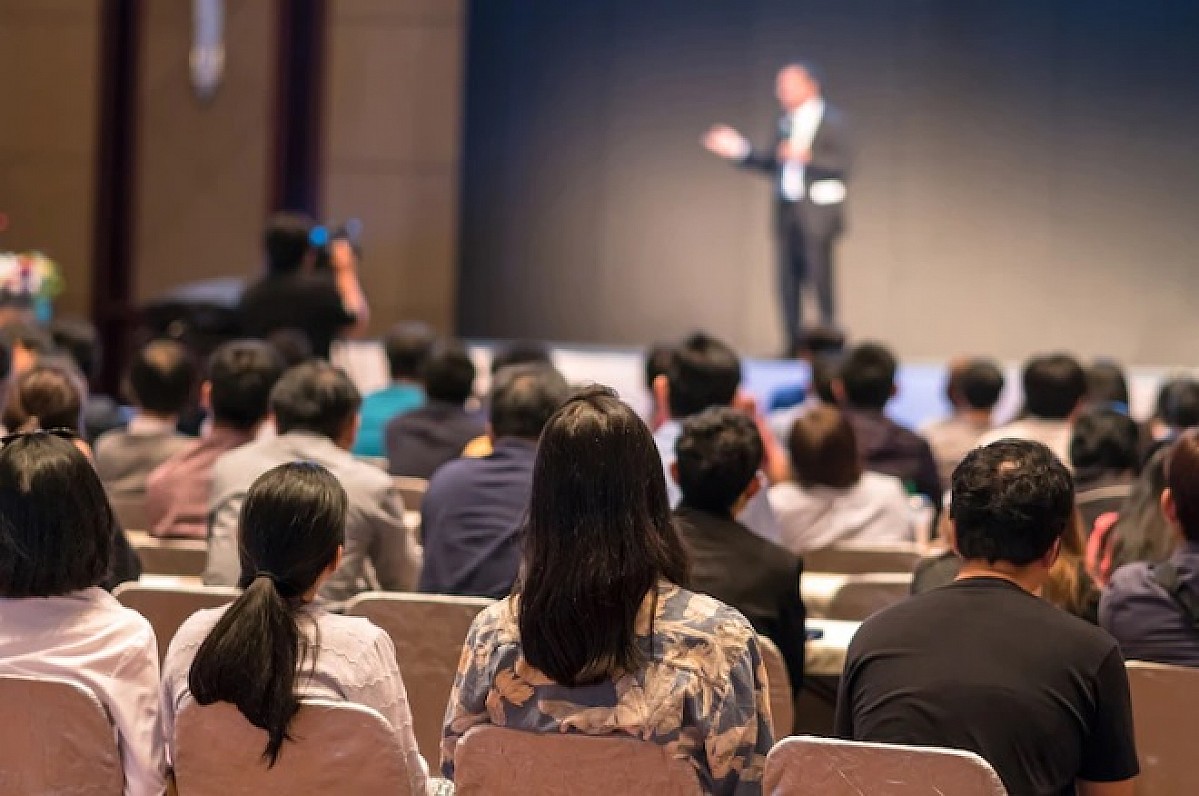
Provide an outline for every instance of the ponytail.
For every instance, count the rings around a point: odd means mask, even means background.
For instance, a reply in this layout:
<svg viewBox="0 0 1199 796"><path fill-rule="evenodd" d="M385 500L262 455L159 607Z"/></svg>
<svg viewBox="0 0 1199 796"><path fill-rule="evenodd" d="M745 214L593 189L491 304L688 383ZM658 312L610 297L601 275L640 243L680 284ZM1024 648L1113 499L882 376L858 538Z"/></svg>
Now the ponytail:
<svg viewBox="0 0 1199 796"><path fill-rule="evenodd" d="M292 607L280 592L282 585L271 574L260 572L224 614L199 648L189 672L189 689L195 701L202 706L221 701L233 703L249 722L267 732L268 740L263 756L270 767L276 763L284 740L290 740L287 727L300 706L295 691L298 666L301 658L300 633Z"/></svg>

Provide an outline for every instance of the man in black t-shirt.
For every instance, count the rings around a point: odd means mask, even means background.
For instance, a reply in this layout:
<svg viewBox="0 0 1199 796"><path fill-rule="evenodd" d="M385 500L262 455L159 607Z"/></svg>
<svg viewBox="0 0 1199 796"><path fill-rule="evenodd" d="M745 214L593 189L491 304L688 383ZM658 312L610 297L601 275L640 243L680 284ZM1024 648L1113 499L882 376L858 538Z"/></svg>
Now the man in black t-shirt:
<svg viewBox="0 0 1199 796"><path fill-rule="evenodd" d="M963 561L958 580L882 611L865 622L850 645L836 710L836 735L853 740L956 748L977 752L993 766L1013 796L1131 796L1138 767L1134 744L1129 691L1123 660L1114 640L1106 633L1034 596L1045 582L1073 510L1072 476L1042 443L1006 439L970 453L953 474L950 540Z"/></svg>

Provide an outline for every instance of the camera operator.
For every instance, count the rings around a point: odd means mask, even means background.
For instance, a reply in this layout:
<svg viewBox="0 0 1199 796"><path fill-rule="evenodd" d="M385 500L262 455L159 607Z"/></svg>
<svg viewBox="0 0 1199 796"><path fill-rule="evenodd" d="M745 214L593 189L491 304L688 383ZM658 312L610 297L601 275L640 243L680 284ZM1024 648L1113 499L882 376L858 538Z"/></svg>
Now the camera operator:
<svg viewBox="0 0 1199 796"><path fill-rule="evenodd" d="M328 359L332 341L339 337L352 337L365 332L369 319L369 307L358 277L357 255L351 242L345 236L334 236L328 243L328 269L315 267L317 253L310 241L314 225L310 218L299 213L281 212L273 215L268 222L264 237L267 262L267 275L246 290L241 299L239 313L244 332L250 336L262 338L282 329L297 329L308 335L314 356Z"/></svg>

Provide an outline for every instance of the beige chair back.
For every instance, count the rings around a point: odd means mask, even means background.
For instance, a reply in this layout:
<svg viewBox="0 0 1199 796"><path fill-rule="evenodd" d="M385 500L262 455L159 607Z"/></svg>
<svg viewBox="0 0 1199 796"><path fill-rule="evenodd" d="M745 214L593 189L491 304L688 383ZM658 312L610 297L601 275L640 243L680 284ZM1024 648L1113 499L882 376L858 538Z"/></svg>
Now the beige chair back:
<svg viewBox="0 0 1199 796"><path fill-rule="evenodd" d="M146 530L148 526L144 495L114 495L110 493L108 499L118 522L123 529L130 530Z"/></svg>
<svg viewBox="0 0 1199 796"><path fill-rule="evenodd" d="M395 593L365 593L351 600L346 609L347 614L365 617L389 634L395 645L399 667L407 685L416 738L422 755L435 768L440 758L440 745L446 708L468 630L477 614L495 601L490 599Z"/></svg>
<svg viewBox="0 0 1199 796"><path fill-rule="evenodd" d="M776 645L767 637L758 635L759 646L769 681L769 699L771 708L773 733L776 741L792 733L794 720L794 698L784 658Z"/></svg>
<svg viewBox="0 0 1199 796"><path fill-rule="evenodd" d="M420 512L424 496L428 487L428 481L422 478L407 476L393 476L393 482L396 488L400 492L406 510Z"/></svg>
<svg viewBox="0 0 1199 796"><path fill-rule="evenodd" d="M857 574L890 572L911 573L921 554L919 547L914 545L876 547L836 546L810 551L803 555L805 572Z"/></svg>
<svg viewBox="0 0 1199 796"><path fill-rule="evenodd" d="M268 768L262 756L267 740L267 732L251 725L231 703L216 703L206 706L187 703L177 717L173 758L175 782L179 796L259 796L263 794L286 794L290 796L323 796L327 794L395 794L405 796L411 793L405 755L389 722L374 709L353 703L304 699L288 730L292 740L285 741L275 766Z"/></svg>
<svg viewBox="0 0 1199 796"><path fill-rule="evenodd" d="M847 621L862 621L874 613L901 601L910 595L912 577L911 573L850 574L833 594L826 608L824 618Z"/></svg>
<svg viewBox="0 0 1199 796"><path fill-rule="evenodd" d="M455 754L455 783L457 796L613 796L617 794L652 794L656 796L698 796L701 792L698 776L689 761L673 757L666 747L625 736L589 736L574 734L536 734L487 725L473 728L458 742Z"/></svg>
<svg viewBox="0 0 1199 796"><path fill-rule="evenodd" d="M127 536L131 545L137 553L142 563L143 571L148 574L184 576L202 576L206 567L208 544L206 540L194 539L158 539L140 531L128 531Z"/></svg>
<svg viewBox="0 0 1199 796"><path fill-rule="evenodd" d="M1136 781L1135 791L1138 796L1172 796L1199 792L1199 758L1195 756L1194 740L1199 731L1199 669L1133 661L1126 663L1132 702L1136 745L1140 766L1140 774Z"/></svg>
<svg viewBox="0 0 1199 796"><path fill-rule="evenodd" d="M73 796L121 796L125 787L122 766L115 731L102 704L88 688L78 683L58 678L34 678L0 675L0 703L3 719L0 723L0 795L5 796L25 796L29 794L69 794Z"/></svg>
<svg viewBox="0 0 1199 796"><path fill-rule="evenodd" d="M949 794L956 796L1007 796L1000 778L985 760L974 753L948 749L865 743L807 736L790 737L775 746L768 755L763 786L763 796L806 796L813 793L822 796L860 796L864 794L885 794L889 796L933 796Z"/></svg>
<svg viewBox="0 0 1199 796"><path fill-rule="evenodd" d="M240 591L232 587L210 586L161 586L131 582L118 585L113 593L121 604L138 612L148 620L153 628L157 639L160 665L165 656L171 640L183 622L196 612L202 609L218 607L230 603L239 596Z"/></svg>

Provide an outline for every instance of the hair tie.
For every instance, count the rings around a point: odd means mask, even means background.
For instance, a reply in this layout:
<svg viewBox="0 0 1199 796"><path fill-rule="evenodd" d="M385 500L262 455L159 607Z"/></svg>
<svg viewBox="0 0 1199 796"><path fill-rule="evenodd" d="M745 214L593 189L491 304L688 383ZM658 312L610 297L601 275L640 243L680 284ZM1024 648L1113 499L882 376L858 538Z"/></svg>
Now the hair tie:
<svg viewBox="0 0 1199 796"><path fill-rule="evenodd" d="M280 578L273 573L266 571L260 570L255 572L254 576L254 580L265 577L270 580L273 586L277 589L280 585Z"/></svg>

